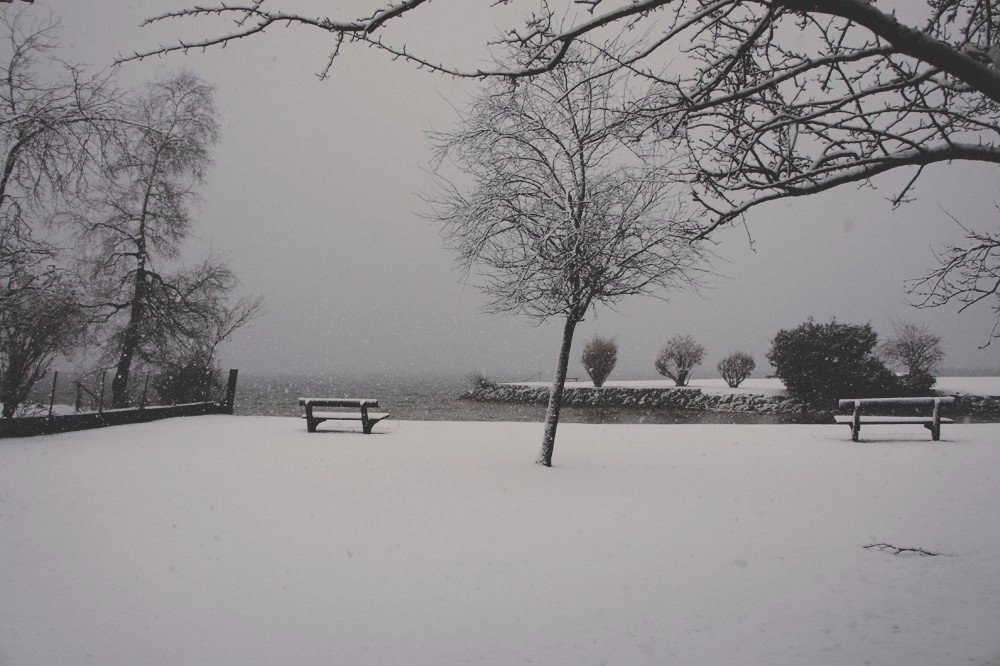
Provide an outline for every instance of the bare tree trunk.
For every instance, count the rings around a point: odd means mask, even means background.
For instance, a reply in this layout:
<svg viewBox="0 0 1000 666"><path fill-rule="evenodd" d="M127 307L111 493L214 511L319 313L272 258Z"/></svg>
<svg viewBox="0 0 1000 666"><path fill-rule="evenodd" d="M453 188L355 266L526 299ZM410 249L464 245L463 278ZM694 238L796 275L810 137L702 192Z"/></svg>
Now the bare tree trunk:
<svg viewBox="0 0 1000 666"><path fill-rule="evenodd" d="M536 463L548 467L552 467L552 459L561 403L567 372L573 337L577 320L570 315L565 323L560 351L554 378L552 383L546 416L542 447Z"/></svg>
<svg viewBox="0 0 1000 666"><path fill-rule="evenodd" d="M112 383L112 408L122 408L127 406L131 364L139 345L139 333L144 315L143 300L145 296L146 278L143 261L136 272L134 291L130 311L130 317L122 336L120 356Z"/></svg>
<svg viewBox="0 0 1000 666"><path fill-rule="evenodd" d="M0 363L0 403L2 403L2 412L0 412L0 417L5 418L12 418L14 411L14 407L12 399L13 395L12 386L8 373L8 369L4 364Z"/></svg>
<svg viewBox="0 0 1000 666"><path fill-rule="evenodd" d="M137 344L137 336L134 328L130 323L123 336L121 352L111 386L112 396L112 408L122 408L127 406L127 393L130 376L130 368Z"/></svg>
<svg viewBox="0 0 1000 666"><path fill-rule="evenodd" d="M0 413L1 418L8 419L13 417L17 404L14 393L6 383L6 378L4 378L5 383L0 392L0 402L2 402L2 413Z"/></svg>

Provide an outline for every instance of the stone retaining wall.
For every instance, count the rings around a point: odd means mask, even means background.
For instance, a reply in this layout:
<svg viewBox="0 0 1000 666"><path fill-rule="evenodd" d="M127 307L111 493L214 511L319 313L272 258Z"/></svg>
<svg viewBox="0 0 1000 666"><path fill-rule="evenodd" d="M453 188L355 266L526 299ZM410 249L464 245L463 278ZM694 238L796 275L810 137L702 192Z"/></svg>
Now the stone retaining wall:
<svg viewBox="0 0 1000 666"><path fill-rule="evenodd" d="M671 388L585 387L587 388L565 388L562 403L565 407L652 408L769 414L788 413L800 414L810 412L803 404L785 397L743 393L704 393L700 388ZM499 384L486 388L480 388L465 394L460 398L474 401L546 405L550 389L546 386L530 386L511 384ZM956 402L947 407L947 415L954 416L1000 417L1000 396L982 396L956 393Z"/></svg>
<svg viewBox="0 0 1000 666"><path fill-rule="evenodd" d="M563 406L590 407L661 408L712 411L767 413L802 413L806 410L801 403L782 397L771 397L754 394L707 394L698 388L664 388L588 387L584 388L565 388L562 401ZM549 387L500 384L487 388L480 388L463 395L462 399L489 402L514 403L544 405L548 403Z"/></svg>

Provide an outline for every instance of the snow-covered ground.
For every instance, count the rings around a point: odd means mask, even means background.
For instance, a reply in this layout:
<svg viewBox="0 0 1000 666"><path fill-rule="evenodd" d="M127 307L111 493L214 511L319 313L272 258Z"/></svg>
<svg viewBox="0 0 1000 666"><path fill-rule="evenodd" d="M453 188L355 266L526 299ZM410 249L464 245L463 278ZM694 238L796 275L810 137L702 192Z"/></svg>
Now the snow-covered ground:
<svg viewBox="0 0 1000 666"><path fill-rule="evenodd" d="M964 393L977 395L1000 396L1000 377L991 376L975 377L938 377L935 385L936 389L945 393Z"/></svg>
<svg viewBox="0 0 1000 666"><path fill-rule="evenodd" d="M524 423L384 422L372 436L333 432L310 434L293 418L207 416L0 442L0 662L6 666L57 664L573 664L996 664L1000 658L1000 424L945 426L940 444L919 427L868 428L869 441L853 445L845 426L561 425L553 470L533 466L541 425ZM896 555L862 547L875 542L924 548L942 556Z"/></svg>
<svg viewBox="0 0 1000 666"><path fill-rule="evenodd" d="M49 406L38 403L25 403L18 406L15 412L15 417L28 417L47 416L49 413ZM74 406L57 403L52 406L52 413L58 415L72 414L76 413ZM0 410L4 406L0 401Z"/></svg>
<svg viewBox="0 0 1000 666"><path fill-rule="evenodd" d="M768 396L785 395L785 387L781 380L776 378L748 378L737 389L730 388L722 378L692 379L687 388L700 388L706 393L748 393ZM1000 377L937 377L936 389L945 393L966 393L980 395L1000 396ZM610 380L604 384L609 387L657 388L674 388L675 384L671 379L662 380ZM588 388L594 385L588 380L567 382L565 387ZM548 386L550 382L519 382L520 385L535 386Z"/></svg>

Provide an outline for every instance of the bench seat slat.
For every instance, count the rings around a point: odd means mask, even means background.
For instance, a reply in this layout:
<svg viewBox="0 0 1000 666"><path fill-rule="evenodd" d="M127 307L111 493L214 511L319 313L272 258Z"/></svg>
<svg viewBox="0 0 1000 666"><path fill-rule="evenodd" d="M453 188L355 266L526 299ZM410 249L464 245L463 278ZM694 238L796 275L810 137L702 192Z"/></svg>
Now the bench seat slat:
<svg viewBox="0 0 1000 666"><path fill-rule="evenodd" d="M358 408L362 406L369 407L378 407L378 399L332 399L310 398L299 398L298 403L300 406L304 406L308 403L313 407Z"/></svg>
<svg viewBox="0 0 1000 666"><path fill-rule="evenodd" d="M906 417L884 416L866 416L862 415L860 418L860 424L903 424L926 423L933 423L933 417ZM835 415L835 422L845 424L853 424L853 416L849 415ZM940 418L938 422L945 423L954 423L954 420L950 418Z"/></svg>
<svg viewBox="0 0 1000 666"><path fill-rule="evenodd" d="M313 419L332 420L354 420L361 421L362 419L360 412L319 412L313 411ZM390 415L386 413L368 413L368 418L370 421L381 420L386 418ZM301 418L307 418L307 415L302 415Z"/></svg>
<svg viewBox="0 0 1000 666"><path fill-rule="evenodd" d="M856 402L865 405L911 404L933 404L936 399L941 404L946 404L953 403L955 399L953 396L942 396L938 397L912 397L890 398L883 398L839 399L838 403L841 408L850 407Z"/></svg>

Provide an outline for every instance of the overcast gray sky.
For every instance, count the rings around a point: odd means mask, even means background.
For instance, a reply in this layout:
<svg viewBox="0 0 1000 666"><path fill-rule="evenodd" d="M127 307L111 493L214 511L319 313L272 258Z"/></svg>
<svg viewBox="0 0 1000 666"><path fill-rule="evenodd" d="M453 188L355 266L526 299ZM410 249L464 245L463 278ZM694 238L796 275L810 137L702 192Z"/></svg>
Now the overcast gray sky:
<svg viewBox="0 0 1000 666"><path fill-rule="evenodd" d="M192 258L209 246L228 255L247 292L265 296L267 313L223 350L222 365L257 371L356 373L466 372L478 368L508 380L552 371L562 329L557 325L534 326L528 319L481 314L482 296L462 285L434 228L416 216L419 192L429 190L430 178L422 169L430 157L425 130L447 128L454 115L448 101L458 104L474 85L426 73L362 49L352 49L339 61L332 79L321 83L314 75L324 64L331 40L317 31L283 29L215 51L127 64L119 76L128 85L186 66L215 85L224 133L204 196ZM907 306L903 282L932 266L934 249L961 236L942 208L970 226L996 227L997 169L963 163L926 170L917 190L918 200L893 211L885 200L904 175L885 177L880 191L846 187L822 195L758 208L748 217L756 251L751 251L742 228L720 233L716 270L725 274L701 295L675 294L668 303L649 298L628 299L618 311L600 310L579 328L570 376L584 374L577 360L583 341L595 333L617 336L620 344L618 378L655 376L652 362L663 342L676 333L691 333L710 350L702 373L712 374L719 358L738 348L754 353L762 372L772 334L812 317L862 323L870 320L882 336L890 331L893 317L927 324L947 342L947 366L1000 368L1000 343L981 351L992 317L988 309L919 311ZM183 28L166 24L141 30L137 24L155 13L192 4L184 0L78 2L39 0L29 11L63 16L65 58L104 67L118 54L174 41ZM406 42L425 41L443 55L457 55L493 31L487 11L462 11L463 22L448 18L449 0L442 0ZM333 13L346 3L320 3Z"/></svg>

